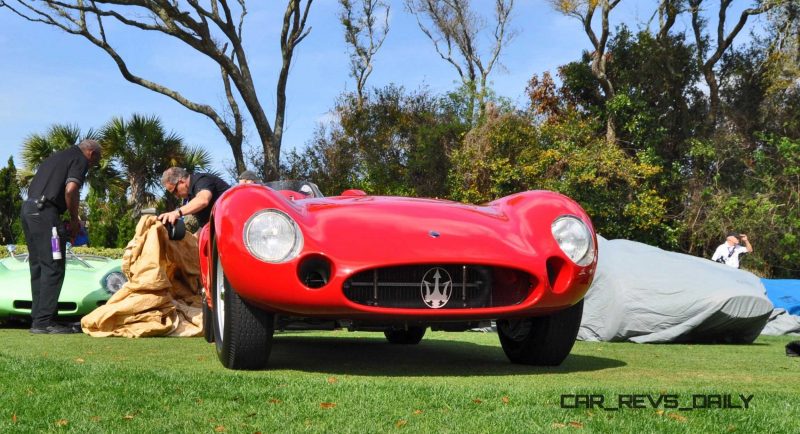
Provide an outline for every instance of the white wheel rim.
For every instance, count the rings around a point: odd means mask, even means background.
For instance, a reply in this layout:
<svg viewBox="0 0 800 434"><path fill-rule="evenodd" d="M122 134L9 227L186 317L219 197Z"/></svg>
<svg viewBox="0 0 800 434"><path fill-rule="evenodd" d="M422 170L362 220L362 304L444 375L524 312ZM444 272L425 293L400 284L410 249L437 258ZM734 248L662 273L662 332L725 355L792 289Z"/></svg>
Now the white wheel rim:
<svg viewBox="0 0 800 434"><path fill-rule="evenodd" d="M225 292L224 277L224 273L221 261L218 256L216 266L216 287L214 305L214 314L215 314L219 330L219 338L221 342L224 336L225 318L225 313L224 298Z"/></svg>

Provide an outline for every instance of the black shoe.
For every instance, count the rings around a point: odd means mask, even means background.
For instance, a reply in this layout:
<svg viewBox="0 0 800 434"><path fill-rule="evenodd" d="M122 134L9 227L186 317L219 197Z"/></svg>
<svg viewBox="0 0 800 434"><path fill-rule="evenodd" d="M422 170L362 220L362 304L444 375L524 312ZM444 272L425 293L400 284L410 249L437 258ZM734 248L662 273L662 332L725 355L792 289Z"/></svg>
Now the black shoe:
<svg viewBox="0 0 800 434"><path fill-rule="evenodd" d="M76 333L80 332L71 327L55 324L57 325L53 325L44 327L32 327L29 331L33 334L68 334Z"/></svg>

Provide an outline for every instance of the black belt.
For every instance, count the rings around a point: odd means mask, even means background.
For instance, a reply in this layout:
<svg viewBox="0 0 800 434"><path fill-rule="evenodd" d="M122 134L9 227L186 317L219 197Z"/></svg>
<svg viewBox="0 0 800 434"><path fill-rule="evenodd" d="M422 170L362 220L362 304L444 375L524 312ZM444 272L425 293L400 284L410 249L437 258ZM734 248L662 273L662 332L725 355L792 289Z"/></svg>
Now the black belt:
<svg viewBox="0 0 800 434"><path fill-rule="evenodd" d="M32 199L27 199L23 202L27 203L32 204L38 208L40 210L42 210L48 207L53 207L57 208L55 204L52 201L48 199L44 199L43 201Z"/></svg>

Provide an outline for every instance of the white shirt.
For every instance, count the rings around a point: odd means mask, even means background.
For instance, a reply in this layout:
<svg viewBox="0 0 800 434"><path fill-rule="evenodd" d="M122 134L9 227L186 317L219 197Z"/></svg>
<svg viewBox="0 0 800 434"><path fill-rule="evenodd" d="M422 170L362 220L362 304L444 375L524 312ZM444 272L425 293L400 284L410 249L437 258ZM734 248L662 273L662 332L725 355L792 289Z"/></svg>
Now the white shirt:
<svg viewBox="0 0 800 434"><path fill-rule="evenodd" d="M724 264L734 268L739 268L739 256L743 253L747 253L747 247L739 245L730 245L726 242L719 246L714 253L711 259L713 261L717 261L721 258Z"/></svg>

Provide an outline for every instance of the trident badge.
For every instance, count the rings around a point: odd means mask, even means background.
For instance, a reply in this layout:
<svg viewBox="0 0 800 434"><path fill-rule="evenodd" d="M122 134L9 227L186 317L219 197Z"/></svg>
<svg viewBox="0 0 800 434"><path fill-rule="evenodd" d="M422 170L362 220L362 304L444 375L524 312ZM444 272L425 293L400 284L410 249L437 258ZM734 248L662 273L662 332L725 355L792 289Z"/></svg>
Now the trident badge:
<svg viewBox="0 0 800 434"><path fill-rule="evenodd" d="M423 302L429 307L435 309L444 307L450 299L452 292L452 279L448 272L443 268L438 267L428 270L423 277L420 289Z"/></svg>

